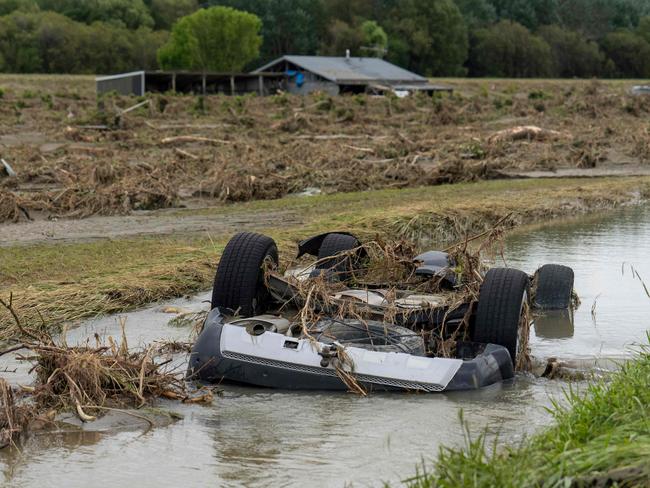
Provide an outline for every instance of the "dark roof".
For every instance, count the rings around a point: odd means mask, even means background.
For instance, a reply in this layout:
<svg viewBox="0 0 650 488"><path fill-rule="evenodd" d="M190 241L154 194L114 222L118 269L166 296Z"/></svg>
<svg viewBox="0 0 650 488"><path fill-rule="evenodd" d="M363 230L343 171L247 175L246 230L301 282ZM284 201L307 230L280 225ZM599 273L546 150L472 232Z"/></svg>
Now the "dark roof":
<svg viewBox="0 0 650 488"><path fill-rule="evenodd" d="M286 55L261 67L252 73L267 71L279 63L286 61L303 69L309 71L335 83L353 83L377 81L396 82L424 82L428 80L423 77L378 58L350 57L300 56Z"/></svg>

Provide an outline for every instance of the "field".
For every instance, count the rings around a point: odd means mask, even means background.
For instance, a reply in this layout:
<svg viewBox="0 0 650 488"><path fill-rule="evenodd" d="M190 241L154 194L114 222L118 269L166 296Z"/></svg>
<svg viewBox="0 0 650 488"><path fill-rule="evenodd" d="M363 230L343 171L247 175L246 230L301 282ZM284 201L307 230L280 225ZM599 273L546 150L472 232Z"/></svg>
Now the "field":
<svg viewBox="0 0 650 488"><path fill-rule="evenodd" d="M0 76L0 145L2 156L16 172L18 177L0 179L0 221L16 222L56 217L128 214L135 210L211 206L225 202L274 199L301 192L326 194L373 189L402 188L528 175L537 170L547 175L650 174L647 115L650 111L650 99L628 94L635 81L444 80L456 89L452 96L404 98L359 96L298 98L282 94L264 98L251 95L199 97L168 94L151 95L150 102L128 113L123 111L143 100L112 95L96 100L92 77L14 76ZM513 132L516 127L537 126L541 131L526 128Z"/></svg>
<svg viewBox="0 0 650 488"><path fill-rule="evenodd" d="M379 235L412 240L422 247L441 247L489 230L499 222L506 230L649 201L650 192L649 98L628 95L634 81L442 80L456 88L452 96L400 98L359 96L298 98L281 94L270 97L200 97L160 94L143 99L110 95L96 100L93 77L0 75L0 154L17 176L0 175L0 299L10 300L27 330L49 333L91 317L131 310L161 300L210 289L217 261L228 239L238 230L262 231L277 240L281 261L290 259L300 238L328 230L348 230L366 239ZM636 482L647 478L647 421L637 406L647 401L648 353L644 351L609 382L593 386L586 399L572 394L568 400L572 408L557 407L556 425L515 447L500 447L493 453L483 437L468 441L467 450L443 450L433 472L422 473L407 482L413 486L519 486L532 483L557 487L570 479L576 486ZM14 342L22 337L13 316L3 307L0 311L0 341Z"/></svg>

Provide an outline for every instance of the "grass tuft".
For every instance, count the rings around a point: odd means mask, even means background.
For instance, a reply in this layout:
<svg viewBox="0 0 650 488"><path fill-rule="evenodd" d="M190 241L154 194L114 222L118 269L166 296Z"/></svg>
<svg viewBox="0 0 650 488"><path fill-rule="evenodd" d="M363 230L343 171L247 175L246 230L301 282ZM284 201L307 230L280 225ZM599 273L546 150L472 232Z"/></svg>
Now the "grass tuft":
<svg viewBox="0 0 650 488"><path fill-rule="evenodd" d="M624 364L619 371L608 378L595 382L582 394L570 388L566 393L566 402L554 402L551 408L555 422L553 426L525 440L518 446L503 446L496 440L489 445L485 433L473 438L466 429L466 447L459 449L442 448L433 467L418 468L416 476L404 482L411 488L448 487L522 487L529 486L552 487L587 486L646 486L650 475L650 360L650 347L642 346L634 360Z"/></svg>

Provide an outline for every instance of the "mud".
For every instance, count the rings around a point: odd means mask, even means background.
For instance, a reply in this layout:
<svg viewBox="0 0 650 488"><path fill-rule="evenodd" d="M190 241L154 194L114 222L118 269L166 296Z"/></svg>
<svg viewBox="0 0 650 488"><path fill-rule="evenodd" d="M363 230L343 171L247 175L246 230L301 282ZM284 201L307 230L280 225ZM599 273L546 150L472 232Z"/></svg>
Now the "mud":
<svg viewBox="0 0 650 488"><path fill-rule="evenodd" d="M213 235L228 234L243 230L257 230L271 226L283 227L304 224L303 219L290 211L262 211L252 212L235 212L202 215L189 212L181 214L176 211L137 212L127 216L92 217L80 220L70 219L40 220L15 224L0 224L0 247L26 244L68 242L80 242L116 238L123 238L147 235L176 235L206 233Z"/></svg>

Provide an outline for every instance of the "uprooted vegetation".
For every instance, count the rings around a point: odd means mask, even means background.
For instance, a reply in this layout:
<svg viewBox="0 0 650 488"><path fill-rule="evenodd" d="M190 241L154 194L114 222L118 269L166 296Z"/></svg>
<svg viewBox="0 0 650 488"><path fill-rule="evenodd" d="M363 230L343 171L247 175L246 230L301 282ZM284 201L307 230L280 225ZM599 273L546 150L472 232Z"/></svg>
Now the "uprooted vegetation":
<svg viewBox="0 0 650 488"><path fill-rule="evenodd" d="M82 422L90 422L107 411L118 410L150 422L131 410L151 405L156 398L162 397L192 403L204 403L212 401L212 394L209 390L189 392L182 374L172 363L171 352L177 352L177 347L170 348L168 344L155 344L136 351L129 348L122 321L122 337L117 341L110 337L103 341L96 335L92 344L90 340L78 345L68 345L64 334L57 339L42 330L32 329L23 326L10 298L8 302L0 299L0 305L12 314L20 333L0 355L18 352L17 360L29 362L35 379L33 386L10 386L5 379L0 379L0 448L18 444L21 435L28 431L55 425L57 414L63 411L73 411Z"/></svg>
<svg viewBox="0 0 650 488"><path fill-rule="evenodd" d="M20 221L36 215L80 217L129 213L134 210L174 207L195 199L206 201L241 201L276 198L314 187L325 193L385 188L399 188L502 177L507 170L553 169L561 167L588 167L625 162L640 164L647 160L647 128L638 121L650 111L650 98L627 95L623 84L599 82L458 82L456 94L431 97L314 96L303 98L284 94L270 97L238 96L204 96L199 107L192 96L151 95L151 102L125 114L121 111L141 100L111 95L102 100L99 111L93 95L55 95L47 107L37 97L18 110L11 102L20 95L9 90L0 105L3 118L2 157L10 161L19 176L0 179L0 221ZM528 93L544 92L543 99Z"/></svg>
<svg viewBox="0 0 650 488"><path fill-rule="evenodd" d="M416 274L418 245L405 239L387 240L377 237L359 247L340 254L336 259L326 258L315 261L304 257L297 261L282 262L279 269L267 265L265 276L268 285L272 280L286 280L291 292L279 294L277 286L268 286L280 304L279 310L298 326L300 333L309 338L320 329L322 320L354 319L368 327L368 320L378 321L388 326L399 323L406 324L411 323L410 317L421 313L423 307L439 325L430 329L415 327L424 340L427 354L437 357L456 357L456 348L459 341L470 341L470 319L487 269L485 257L493 257L502 244L504 218L489 230L446 249L454 266L447 271L453 276L453 287L443 274L426 280ZM532 318L526 305L520 325L521 330L516 366L517 370L527 370L530 366L528 338ZM363 389L349 377L340 375L352 391L363 393ZM301 278L314 269L321 270L320 275L306 280ZM333 274L345 277L345 281L328 279Z"/></svg>

